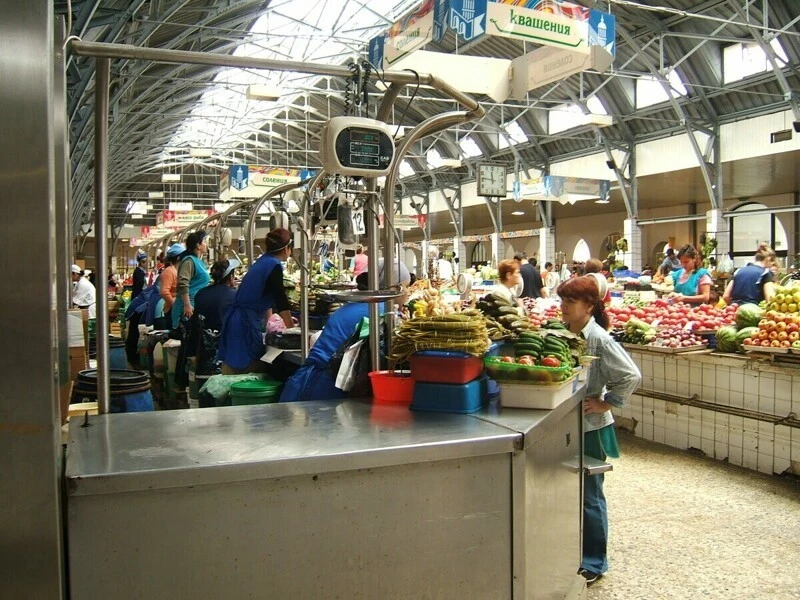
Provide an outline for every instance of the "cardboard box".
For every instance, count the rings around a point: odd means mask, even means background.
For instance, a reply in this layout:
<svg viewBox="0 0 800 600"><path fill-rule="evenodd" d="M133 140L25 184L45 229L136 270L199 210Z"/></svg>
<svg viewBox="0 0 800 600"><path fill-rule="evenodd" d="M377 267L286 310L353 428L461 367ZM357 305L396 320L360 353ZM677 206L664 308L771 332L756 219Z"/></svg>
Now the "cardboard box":
<svg viewBox="0 0 800 600"><path fill-rule="evenodd" d="M80 347L69 348L70 380L71 381L75 381L80 371L88 369L88 356L85 348L82 346Z"/></svg>

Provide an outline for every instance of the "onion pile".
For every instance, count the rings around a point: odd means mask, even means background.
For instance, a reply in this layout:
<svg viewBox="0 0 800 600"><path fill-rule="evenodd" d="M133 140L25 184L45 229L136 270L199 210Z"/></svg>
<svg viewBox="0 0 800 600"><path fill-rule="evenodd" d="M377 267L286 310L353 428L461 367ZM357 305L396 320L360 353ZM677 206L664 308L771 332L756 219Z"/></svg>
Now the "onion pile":
<svg viewBox="0 0 800 600"><path fill-rule="evenodd" d="M681 328L669 328L658 332L656 336L648 345L652 346L668 348L682 348L703 345L708 345L705 339Z"/></svg>

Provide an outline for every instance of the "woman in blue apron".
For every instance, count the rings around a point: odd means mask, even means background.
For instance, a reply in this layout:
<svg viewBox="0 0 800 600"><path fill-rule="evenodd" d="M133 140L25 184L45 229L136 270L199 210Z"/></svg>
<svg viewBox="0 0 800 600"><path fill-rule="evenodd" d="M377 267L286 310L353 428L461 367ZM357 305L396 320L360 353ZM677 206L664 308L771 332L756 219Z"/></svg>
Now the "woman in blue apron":
<svg viewBox="0 0 800 600"><path fill-rule="evenodd" d="M192 318L194 297L199 290L209 285L210 278L205 264L202 259L208 249L206 240L207 234L203 229L188 235L186 242L186 250L183 254L178 269L178 291L171 312L172 327L176 329L182 317L187 321Z"/></svg>
<svg viewBox="0 0 800 600"><path fill-rule="evenodd" d="M311 350L303 365L285 384L280 398L281 402L320 400L335 400L345 397L346 393L335 386L337 374L329 366L332 358L343 345L349 341L361 324L363 319L368 318L368 303L349 303L334 312L323 329L321 335ZM404 293L410 279L408 271L402 264L399 274L395 268L392 279L393 284L398 284L398 279ZM368 289L367 272L362 272L356 279L359 291ZM394 302L402 305L407 301L406 293ZM383 270L380 262L379 282L383 277Z"/></svg>
<svg viewBox="0 0 800 600"><path fill-rule="evenodd" d="M677 302L684 302L695 305L703 304L709 302L712 283L711 277L707 269L702 268L702 260L698 251L692 245L685 245L678 251L678 258L681 264L681 268L671 273L674 283L674 292L670 297Z"/></svg>
<svg viewBox="0 0 800 600"><path fill-rule="evenodd" d="M289 258L292 251L292 237L290 232L283 228L276 228L266 235L266 252L251 266L240 284L230 309L225 317L221 333L218 357L222 362L222 374L238 374L266 370L266 364L259 360L265 351L263 336L266 320L267 311L273 309L281 316L287 328L293 326L289 302L283 283L283 268L281 263Z"/></svg>

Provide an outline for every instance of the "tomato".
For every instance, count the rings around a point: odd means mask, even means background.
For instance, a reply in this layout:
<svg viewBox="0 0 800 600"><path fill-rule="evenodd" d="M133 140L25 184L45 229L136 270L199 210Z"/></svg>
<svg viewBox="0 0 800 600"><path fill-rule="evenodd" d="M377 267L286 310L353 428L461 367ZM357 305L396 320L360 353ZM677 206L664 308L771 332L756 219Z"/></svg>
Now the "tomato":
<svg viewBox="0 0 800 600"><path fill-rule="evenodd" d="M535 365L535 360L532 356L528 355L524 355L518 358L517 362L518 364L527 365Z"/></svg>
<svg viewBox="0 0 800 600"><path fill-rule="evenodd" d="M540 365L546 367L551 367L556 368L561 366L561 362L557 358L548 356L540 360Z"/></svg>
<svg viewBox="0 0 800 600"><path fill-rule="evenodd" d="M509 363L514 363L514 361L513 357L507 356L504 356L500 357L500 362Z"/></svg>

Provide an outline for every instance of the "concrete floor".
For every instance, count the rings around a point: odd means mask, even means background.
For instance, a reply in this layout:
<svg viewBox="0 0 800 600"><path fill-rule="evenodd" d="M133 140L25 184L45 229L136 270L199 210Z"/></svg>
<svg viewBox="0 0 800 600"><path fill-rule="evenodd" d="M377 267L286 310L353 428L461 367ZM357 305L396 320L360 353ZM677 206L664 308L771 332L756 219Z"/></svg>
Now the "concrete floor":
<svg viewBox="0 0 800 600"><path fill-rule="evenodd" d="M709 600L800 599L800 481L761 474L739 467L620 433L621 458L614 461L614 471L606 475L605 489L609 510L609 573L589 589L588 600Z"/></svg>

